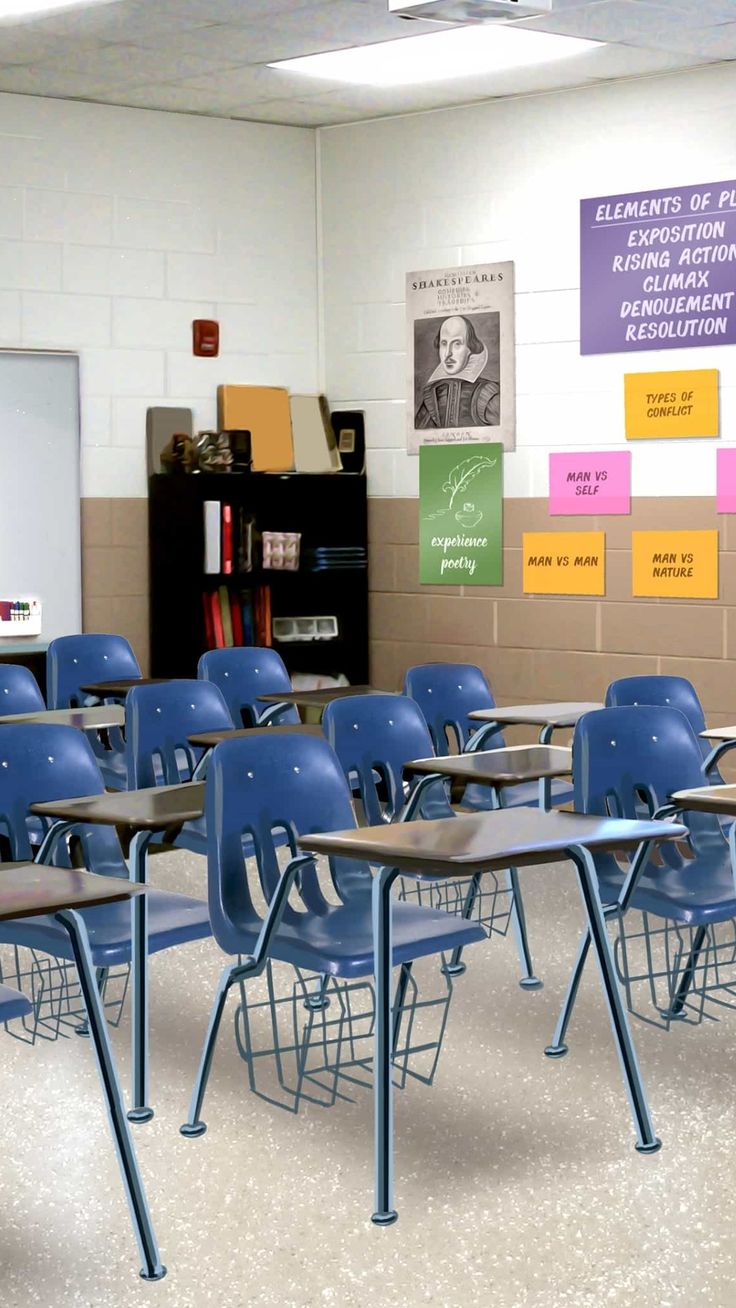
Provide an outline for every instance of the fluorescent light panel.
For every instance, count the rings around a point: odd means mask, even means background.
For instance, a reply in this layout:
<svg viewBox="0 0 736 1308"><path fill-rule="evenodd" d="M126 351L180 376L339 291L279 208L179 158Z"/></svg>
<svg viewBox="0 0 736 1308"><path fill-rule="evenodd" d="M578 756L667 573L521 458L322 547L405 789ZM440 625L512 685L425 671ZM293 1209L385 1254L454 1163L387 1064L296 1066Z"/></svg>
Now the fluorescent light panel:
<svg viewBox="0 0 736 1308"><path fill-rule="evenodd" d="M0 23L15 23L53 13L64 9L88 7L102 3L109 3L113 0L66 0L0 0Z"/></svg>
<svg viewBox="0 0 736 1308"><path fill-rule="evenodd" d="M461 27L419 36L332 51L274 62L268 66L313 78L358 85L385 87L415 85L495 73L553 62L582 54L598 46L598 42L492 24Z"/></svg>

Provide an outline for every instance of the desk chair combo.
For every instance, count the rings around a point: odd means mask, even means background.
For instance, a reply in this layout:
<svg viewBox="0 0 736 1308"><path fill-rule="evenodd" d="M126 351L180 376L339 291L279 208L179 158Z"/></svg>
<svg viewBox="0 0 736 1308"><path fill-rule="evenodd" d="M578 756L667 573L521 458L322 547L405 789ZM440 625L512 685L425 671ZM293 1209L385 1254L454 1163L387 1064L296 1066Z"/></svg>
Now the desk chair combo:
<svg viewBox="0 0 736 1308"><path fill-rule="evenodd" d="M13 860L30 860L33 856L28 835L29 808L32 804L104 794L104 781L87 738L72 727L36 725L7 725L0 729L0 823L9 840ZM136 956L153 954L211 935L206 904L189 896L153 890L136 900L133 923L128 905L116 903L84 913L92 961L102 988L112 969L126 969L132 960L134 977L142 975ZM129 879L115 828L66 821L52 824L36 857L36 863L49 863L57 845L72 834L78 839L86 868L106 876ZM51 917L41 916L23 924L20 933L13 922L0 924L0 943L29 948L34 959L44 955L74 966L78 961L64 929ZM45 984L49 969L37 962L38 979L33 991L42 1010L34 1015L43 1033L58 1034L63 1019L69 1020L73 995L64 1003L51 985L51 1001ZM145 1057L146 1032L139 1030L147 1012L144 996L133 987L133 1085L140 1083L139 1065L142 1045ZM134 1093L131 1120L146 1121L154 1114L147 1104L137 1102Z"/></svg>
<svg viewBox="0 0 736 1308"><path fill-rule="evenodd" d="M610 708L586 715L576 726L573 744L576 812L619 817L640 817L643 809L658 820L681 814L687 825L687 841L662 845L657 861L648 855L622 867L611 854L596 859L597 882L606 917L617 925L616 962L629 1010L667 1029L675 1021L701 1022L705 1016L736 1004L736 841L732 825L728 838L714 812L687 811L687 802L670 802L676 792L697 793L703 786L702 749L687 718L675 707L642 706ZM560 1017L551 1043L545 1051L552 1058L567 1054L566 1036L591 940L588 932L582 937Z"/></svg>
<svg viewBox="0 0 736 1308"><path fill-rule="evenodd" d="M293 688L286 666L276 650L250 646L207 651L198 662L197 677L217 686L225 700L234 724L247 727L272 723L297 724L300 720L298 711L294 706L284 703L265 704L259 701L260 696L267 694L291 693Z"/></svg>
<svg viewBox="0 0 736 1308"><path fill-rule="evenodd" d="M324 732L337 755L350 784L356 784L367 824L424 819L454 818L456 814L450 803L447 781L438 774L421 777L408 787L403 767L410 760L431 757L435 752L430 730L417 702L405 696L375 694L334 701L326 707L323 719ZM508 868L506 890L494 872L465 881L400 879L400 898L415 901L479 922L488 937L494 932L505 935L512 922L522 971L521 986L529 989L540 988L542 982L534 975L523 906L516 868ZM486 810L501 806L496 788L482 787ZM445 967L449 975L460 975L465 969L459 950ZM379 785L387 797L384 803Z"/></svg>
<svg viewBox="0 0 736 1308"><path fill-rule="evenodd" d="M324 739L294 734L266 733L256 738L226 740L215 749L206 781L206 816L209 835L208 872L210 918L215 939L230 960L224 968L215 998L184 1135L197 1137L205 1131L202 1108L220 1024L230 990L237 985L247 1013L247 983L267 970L270 999L273 995L272 961L291 965L296 975L294 1022L305 1029L296 1031L296 1081L290 1088L294 1109L305 1093L333 1103L340 1077L356 1080L366 1073L371 1051L358 1051L353 1011L357 990L370 990L374 971L373 878L368 865L330 858L328 885L318 873L313 856L298 853L297 838L317 831L356 827L350 791L335 754ZM417 904L394 901L392 909L394 941L393 962L400 970L393 1006L392 1057L402 1079L414 1054L434 1058L437 1043L412 1045L415 1013L411 971L416 960L448 953L486 938L479 925ZM244 864L244 843L255 846L258 897L266 902L266 912L259 913ZM281 871L276 836L286 833L288 865ZM306 1063L311 1048L322 1057L318 1065ZM372 1010L364 1034L372 1035ZM313 1039L314 1020L319 1022L318 1040Z"/></svg>
<svg viewBox="0 0 736 1308"><path fill-rule="evenodd" d="M504 733L492 726L477 726L468 719L469 712L496 709L496 702L489 684L481 669L475 665L435 663L415 666L406 671L403 692L417 702L427 722L435 751L439 756L467 750L506 748ZM535 805L539 802L535 782L508 788L503 795L502 807ZM486 787L470 784L463 793L462 806L472 811L483 811L491 807L491 798ZM548 804L561 805L572 802L572 788L567 781L552 781L548 794Z"/></svg>
<svg viewBox="0 0 736 1308"><path fill-rule="evenodd" d="M145 897L143 892L126 881L85 872L26 864L7 863L0 867L0 934L9 934L32 948L39 926L45 926L58 938L65 937L78 972L90 1037L131 1219L141 1259L140 1278L151 1281L160 1280L167 1272L161 1261L121 1095L106 1024L95 979L89 939L92 923L121 912L130 919L130 900ZM0 1022L27 1017L31 1006L25 996L4 985L0 987Z"/></svg>
<svg viewBox="0 0 736 1308"><path fill-rule="evenodd" d="M718 750L717 757L712 757L711 747L702 735L706 728L704 712L695 688L690 681L682 677L666 675L648 675L623 678L612 682L606 690L605 707L646 706L672 707L680 711L688 720L700 748L703 761L703 772L713 784L723 784L723 779L716 765L722 751Z"/></svg>
<svg viewBox="0 0 736 1308"><path fill-rule="evenodd" d="M133 650L126 638L113 634L86 634L60 637L50 642L47 654L48 707L52 709L76 707L92 702L82 689L84 683L109 681L115 678L141 679L142 674ZM107 787L115 789L126 788L125 742L119 729L113 727L107 733L106 743L95 732L89 737Z"/></svg>

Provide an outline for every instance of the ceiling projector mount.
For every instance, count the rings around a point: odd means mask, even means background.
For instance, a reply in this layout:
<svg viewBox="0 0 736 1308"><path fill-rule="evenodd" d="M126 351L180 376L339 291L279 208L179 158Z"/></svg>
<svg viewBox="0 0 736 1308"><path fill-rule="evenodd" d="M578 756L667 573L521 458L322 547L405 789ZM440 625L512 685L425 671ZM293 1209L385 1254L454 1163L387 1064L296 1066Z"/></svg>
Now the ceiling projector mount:
<svg viewBox="0 0 736 1308"><path fill-rule="evenodd" d="M541 16L552 11L554 0L388 0L389 12L406 19L451 24L483 23L492 20L509 20Z"/></svg>

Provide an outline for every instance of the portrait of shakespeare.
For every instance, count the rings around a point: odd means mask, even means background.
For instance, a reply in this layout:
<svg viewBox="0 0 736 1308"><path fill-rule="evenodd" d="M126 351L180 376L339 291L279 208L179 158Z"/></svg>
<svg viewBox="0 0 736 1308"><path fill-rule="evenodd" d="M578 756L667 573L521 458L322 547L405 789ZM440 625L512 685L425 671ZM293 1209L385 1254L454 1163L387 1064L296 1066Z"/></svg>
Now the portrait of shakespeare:
<svg viewBox="0 0 736 1308"><path fill-rule="evenodd" d="M442 320L432 342L437 365L419 391L419 401L415 418L415 429L496 426L500 424L500 382L489 374L489 349L476 332L470 317L455 315ZM498 315L481 315L487 324L490 317L498 324ZM417 330L430 327L430 323L416 322ZM494 354L498 358L497 346Z"/></svg>

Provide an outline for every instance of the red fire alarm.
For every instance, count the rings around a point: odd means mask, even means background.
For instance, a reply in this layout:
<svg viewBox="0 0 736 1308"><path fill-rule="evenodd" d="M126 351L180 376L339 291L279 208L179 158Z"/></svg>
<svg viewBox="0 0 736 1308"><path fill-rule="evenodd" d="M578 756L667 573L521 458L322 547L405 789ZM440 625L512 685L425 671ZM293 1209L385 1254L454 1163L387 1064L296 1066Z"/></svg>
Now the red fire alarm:
<svg viewBox="0 0 736 1308"><path fill-rule="evenodd" d="M216 357L219 352L219 325L217 321L211 320L193 320L193 352L195 356L208 357Z"/></svg>

